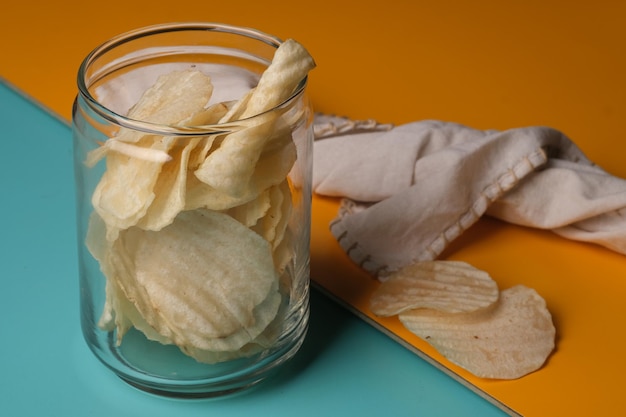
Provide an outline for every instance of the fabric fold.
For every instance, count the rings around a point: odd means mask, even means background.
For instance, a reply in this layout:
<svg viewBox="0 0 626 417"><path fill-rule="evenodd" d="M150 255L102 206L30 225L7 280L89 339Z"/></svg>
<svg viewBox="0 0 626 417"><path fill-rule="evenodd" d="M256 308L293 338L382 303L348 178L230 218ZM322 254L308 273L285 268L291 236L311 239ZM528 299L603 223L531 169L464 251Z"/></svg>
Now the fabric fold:
<svg viewBox="0 0 626 417"><path fill-rule="evenodd" d="M575 144L560 131L546 127L528 127L502 131L474 129L454 123L426 120L394 127L370 123L371 128L345 128L347 118L316 118L316 132L327 132L316 137L314 156L314 191L320 194L344 198L337 217L330 223L331 232L352 260L366 270L382 279L388 273L415 262L436 259L446 247L485 214L519 225L551 230L566 238L599 244L626 254L626 181L609 174L591 162ZM344 125L343 129L328 128L334 123Z"/></svg>

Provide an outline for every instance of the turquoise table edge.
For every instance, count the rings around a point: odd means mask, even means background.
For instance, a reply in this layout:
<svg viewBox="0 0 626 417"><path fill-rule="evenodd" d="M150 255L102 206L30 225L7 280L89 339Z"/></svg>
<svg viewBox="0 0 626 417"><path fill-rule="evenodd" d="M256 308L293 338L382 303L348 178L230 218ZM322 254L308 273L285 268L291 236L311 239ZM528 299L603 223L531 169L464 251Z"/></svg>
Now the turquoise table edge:
<svg viewBox="0 0 626 417"><path fill-rule="evenodd" d="M308 335L299 353L270 379L239 395L213 400L174 400L152 396L128 386L97 361L82 339L79 322L71 131L68 123L0 77L0 110L2 161L0 172L2 199L0 206L1 250L0 316L2 321L0 413L12 416L113 416L190 417L211 415L230 416L437 416L503 416L507 413L369 325L314 287L311 294L311 317Z"/></svg>

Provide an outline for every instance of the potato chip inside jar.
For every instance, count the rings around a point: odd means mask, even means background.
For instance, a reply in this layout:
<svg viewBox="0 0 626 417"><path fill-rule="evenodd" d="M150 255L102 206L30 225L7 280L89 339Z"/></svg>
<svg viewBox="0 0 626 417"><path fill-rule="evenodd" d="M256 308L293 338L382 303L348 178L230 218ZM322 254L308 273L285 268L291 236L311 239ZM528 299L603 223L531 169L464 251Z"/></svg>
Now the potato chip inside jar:
<svg viewBox="0 0 626 417"><path fill-rule="evenodd" d="M110 274L141 315L158 333L183 349L234 351L251 341L273 320L278 309L278 277L274 268L271 246L266 240L225 213L199 209L180 213L173 223L157 232L134 227L120 233L119 239L113 244L111 260L115 274Z"/></svg>

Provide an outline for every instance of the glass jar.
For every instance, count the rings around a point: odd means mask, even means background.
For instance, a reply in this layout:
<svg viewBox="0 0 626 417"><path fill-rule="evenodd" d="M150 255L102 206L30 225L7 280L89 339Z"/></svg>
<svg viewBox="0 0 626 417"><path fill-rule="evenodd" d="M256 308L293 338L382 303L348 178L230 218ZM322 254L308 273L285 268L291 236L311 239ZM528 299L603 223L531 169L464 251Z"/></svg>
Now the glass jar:
<svg viewBox="0 0 626 417"><path fill-rule="evenodd" d="M173 397L210 397L236 392L257 383L295 354L305 337L309 311L309 255L312 160L312 112L306 91L306 75L297 81L295 89L285 100L257 114L238 116L233 111L257 83L283 41L252 29L209 23L180 23L147 27L118 36L95 49L83 60L78 73L78 92L73 109L73 134L77 208L81 325L86 342L97 358L123 380L145 391ZM153 88L174 73L202 78L198 85L182 83L167 94ZM194 106L203 89L213 90L207 103L199 111ZM185 114L187 105L196 112L194 117Z"/></svg>

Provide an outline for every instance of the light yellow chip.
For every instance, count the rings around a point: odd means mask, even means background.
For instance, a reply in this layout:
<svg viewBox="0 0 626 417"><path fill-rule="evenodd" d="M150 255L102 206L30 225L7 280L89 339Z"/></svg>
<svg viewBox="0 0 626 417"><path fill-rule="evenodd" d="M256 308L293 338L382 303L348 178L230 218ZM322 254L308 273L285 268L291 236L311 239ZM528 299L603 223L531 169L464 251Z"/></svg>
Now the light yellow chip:
<svg viewBox="0 0 626 417"><path fill-rule="evenodd" d="M288 265L293 259L295 254L293 233L288 229L286 229L283 234L279 242L274 242L275 246L273 250L273 258L276 271L287 279L290 278L288 274L283 274Z"/></svg>
<svg viewBox="0 0 626 417"><path fill-rule="evenodd" d="M275 248L280 242L290 219L292 208L291 193L288 180L284 180L280 185L273 186L269 190L270 207L266 214L251 228L265 238Z"/></svg>
<svg viewBox="0 0 626 417"><path fill-rule="evenodd" d="M206 208L219 211L226 210L248 203L256 198L267 189L284 181L296 160L296 148L291 138L290 133L284 130L277 130L271 137L266 151L262 153L254 168L254 174L247 183L242 193L236 196L229 192L217 189L201 181L194 175L187 175L187 181L186 210L192 210L198 208Z"/></svg>
<svg viewBox="0 0 626 417"><path fill-rule="evenodd" d="M478 269L464 262L454 261L438 261L414 263L393 273L386 278L373 294L370 300L370 308L373 313L379 316L393 316L408 310L419 308L428 308L450 313L467 312L475 311L489 307L498 300L499 290L496 282L484 271Z"/></svg>
<svg viewBox="0 0 626 417"><path fill-rule="evenodd" d="M249 356L257 352L262 348L268 347L266 341L260 337L277 315L281 303L282 297L278 291L271 291L267 298L254 309L254 324L248 327L242 328L238 331L224 338L215 338L210 340L211 349L200 349L196 347L187 345L179 346L183 352L200 362L207 363L214 363L230 359Z"/></svg>
<svg viewBox="0 0 626 417"><path fill-rule="evenodd" d="M171 152L172 160L164 164L157 178L157 181L154 186L154 198L144 215L137 221L137 226L143 229L157 231L170 224L179 212L185 208L186 198L187 169L189 160L190 153L196 148L203 138L199 137L193 137L189 139L182 139L178 145Z"/></svg>
<svg viewBox="0 0 626 417"><path fill-rule="evenodd" d="M218 149L210 154L195 173L199 180L213 188L236 197L246 194L260 156L275 130L274 125L281 112L264 113L285 101L292 95L298 85L316 64L306 50L298 43L290 39L278 47L272 62L262 75L256 88L244 98L247 102L239 118L244 119L257 116L246 121L245 129L238 130L226 136Z"/></svg>
<svg viewBox="0 0 626 417"><path fill-rule="evenodd" d="M520 285L502 291L500 298L493 309L474 313L443 313L435 310L419 309L407 311L398 316L407 329L432 345L447 359L479 377L497 379L517 379L542 367L555 346L555 328L545 302L534 290Z"/></svg>
<svg viewBox="0 0 626 417"><path fill-rule="evenodd" d="M262 218L266 215L271 207L271 192L275 187L271 187L258 195L256 198L244 204L237 206L225 211L225 213L229 215L247 227L252 227Z"/></svg>
<svg viewBox="0 0 626 417"><path fill-rule="evenodd" d="M189 165L198 156L194 155L199 152L205 152L205 148L211 144L214 136L203 137L197 136L180 137L176 144L170 152L171 160L163 164L154 188L155 197L144 216L138 221L137 226L147 230L157 231L171 223L177 214L185 208L186 202L186 190ZM226 111L226 105L219 103L194 115L188 122L193 126L200 126L216 122Z"/></svg>
<svg viewBox="0 0 626 417"><path fill-rule="evenodd" d="M168 154L179 138L172 136L159 136L123 129L119 136L108 140L103 147L107 151L106 170L92 195L92 205L107 225L120 229L125 229L134 225L145 215L155 198L154 187L166 159L155 159L150 155ZM146 91L140 100L130 111L128 118L162 124L184 124L206 110L204 107L208 101L212 92L210 78L198 71L171 72L158 78L155 85ZM110 145L121 142L131 143L121 147ZM87 156L88 162L94 164L96 158ZM103 155L102 151L98 151L97 155ZM125 153L118 152L127 148ZM131 153L128 149L134 149Z"/></svg>
<svg viewBox="0 0 626 417"><path fill-rule="evenodd" d="M107 278L105 303L99 325L106 331L117 330L118 344L132 325L151 340L176 345L185 353L202 362L211 363L250 355L271 344L280 331L272 327L283 304L278 276L284 272L294 252L288 225L292 209L291 193L287 177L296 160L296 148L291 135L291 122L279 111L264 113L288 99L315 64L306 50L295 41L287 41L279 47L271 64L262 76L257 86L237 102L221 103L205 108L212 93L211 79L198 71L179 71L161 76L129 112L128 118L157 124L184 127L229 123L243 128L229 134L220 132L204 137L162 136L121 128L117 135L89 154L85 163L92 166L106 156L106 169L92 196L94 210L88 232L87 245Z"/></svg>
<svg viewBox="0 0 626 417"><path fill-rule="evenodd" d="M148 324L163 337L182 347L215 350L217 345L222 350L235 350L246 344L259 325L257 307L276 291L278 277L274 269L270 247L267 241L226 214L203 210L179 213L172 224L157 232L147 231L134 227L122 232L112 248L110 262L113 269L112 277Z"/></svg>

